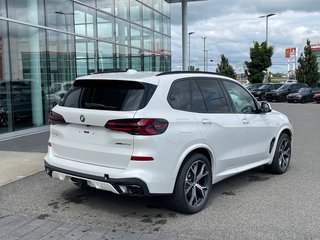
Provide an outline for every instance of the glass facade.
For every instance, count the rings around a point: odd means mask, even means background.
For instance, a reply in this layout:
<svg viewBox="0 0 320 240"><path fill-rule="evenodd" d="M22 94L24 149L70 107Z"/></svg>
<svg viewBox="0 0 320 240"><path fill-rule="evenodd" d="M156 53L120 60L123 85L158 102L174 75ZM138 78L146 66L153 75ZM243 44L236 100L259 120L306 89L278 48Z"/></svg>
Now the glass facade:
<svg viewBox="0 0 320 240"><path fill-rule="evenodd" d="M131 68L140 71L171 71L170 18L170 11L169 4L163 0L37 0L0 0L0 134L30 128L46 125L48 112L60 99L70 87L76 77L100 72L121 71Z"/></svg>

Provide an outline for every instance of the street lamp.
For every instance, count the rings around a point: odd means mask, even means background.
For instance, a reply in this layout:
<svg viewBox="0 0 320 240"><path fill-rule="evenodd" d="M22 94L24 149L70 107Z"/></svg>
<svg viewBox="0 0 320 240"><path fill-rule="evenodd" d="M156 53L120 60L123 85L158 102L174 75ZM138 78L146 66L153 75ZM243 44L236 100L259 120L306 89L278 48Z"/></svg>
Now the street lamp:
<svg viewBox="0 0 320 240"><path fill-rule="evenodd" d="M190 36L196 32L190 32L188 33L189 39L188 45L189 43L188 50L188 68L189 72L191 70L190 66L191 68L190 63L190 47L191 43L190 40Z"/></svg>
<svg viewBox="0 0 320 240"><path fill-rule="evenodd" d="M270 13L272 14L262 15L264 16L259 16L259 18L265 18L266 20L266 47L268 47L268 21L269 17L271 17L277 14ZM268 68L266 71L266 83L268 80Z"/></svg>
<svg viewBox="0 0 320 240"><path fill-rule="evenodd" d="M206 41L207 37L205 35L204 37L200 37L204 40L204 46L203 53L204 51L203 61L204 67L204 71L206 71Z"/></svg>
<svg viewBox="0 0 320 240"><path fill-rule="evenodd" d="M268 18L272 16L277 15L275 14L271 13L273 14L268 14L263 16L259 16L259 18L266 18L266 44L268 47Z"/></svg>

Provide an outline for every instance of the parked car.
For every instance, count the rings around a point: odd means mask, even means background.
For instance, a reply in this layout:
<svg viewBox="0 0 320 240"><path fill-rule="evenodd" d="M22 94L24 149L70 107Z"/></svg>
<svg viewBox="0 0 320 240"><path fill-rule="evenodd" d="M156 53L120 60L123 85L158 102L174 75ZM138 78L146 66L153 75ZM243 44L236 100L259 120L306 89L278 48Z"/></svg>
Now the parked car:
<svg viewBox="0 0 320 240"><path fill-rule="evenodd" d="M59 83L53 83L50 88L49 92L50 92L47 97L50 104L51 108L55 106L65 94L72 86L72 82L63 82Z"/></svg>
<svg viewBox="0 0 320 240"><path fill-rule="evenodd" d="M287 99L288 103L295 102L304 103L308 102L312 102L315 93L320 92L320 88L313 88L307 87L309 88L302 88L297 92L299 93L292 93L287 95Z"/></svg>
<svg viewBox="0 0 320 240"><path fill-rule="evenodd" d="M230 78L213 73L187 72L149 73L129 70L125 73L108 73L91 75L78 78L59 104L55 106L49 114L50 134L47 153L45 157L45 168L48 175L59 180L69 180L81 187L89 186L118 194L138 196L167 195L166 202L169 207L185 213L195 213L203 209L208 200L213 184L235 174L263 165L271 172L281 174L287 171L291 156L291 144L293 129L287 117L283 114L273 110L267 102L259 103L241 84Z"/></svg>
<svg viewBox="0 0 320 240"><path fill-rule="evenodd" d="M315 93L313 99L316 103L320 103L320 93Z"/></svg>
<svg viewBox="0 0 320 240"><path fill-rule="evenodd" d="M250 91L256 90L257 89L263 85L265 83L251 83L245 87Z"/></svg>
<svg viewBox="0 0 320 240"><path fill-rule="evenodd" d="M29 120L32 116L31 90L31 83L28 81L24 81L1 81L0 84L0 127L6 127L8 124L8 102L10 102L12 110L13 117L15 121L20 120L18 121Z"/></svg>
<svg viewBox="0 0 320 240"><path fill-rule="evenodd" d="M298 83L297 82L297 80L289 79L283 82L286 84Z"/></svg>
<svg viewBox="0 0 320 240"><path fill-rule="evenodd" d="M299 91L301 88L306 87L307 87L307 85L303 83L292 83L290 84L285 84L276 90L271 92L268 92L265 94L267 101L271 102L272 101L278 101L282 102L287 100L287 95L291 93L295 93Z"/></svg>
<svg viewBox="0 0 320 240"><path fill-rule="evenodd" d="M273 84L267 83L269 84L264 84L260 87L257 89L252 90L250 91L254 97L255 96L258 100L265 101L266 99L265 95L266 93L267 92L273 91L275 90L282 86L284 84Z"/></svg>

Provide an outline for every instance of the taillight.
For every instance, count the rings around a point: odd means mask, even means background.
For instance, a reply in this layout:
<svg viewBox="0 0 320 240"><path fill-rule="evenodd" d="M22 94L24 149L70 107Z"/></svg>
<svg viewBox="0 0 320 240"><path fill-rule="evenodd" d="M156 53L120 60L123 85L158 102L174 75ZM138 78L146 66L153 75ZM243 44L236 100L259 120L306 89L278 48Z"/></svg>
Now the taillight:
<svg viewBox="0 0 320 240"><path fill-rule="evenodd" d="M169 124L167 120L163 119L147 119L143 118L141 119L124 119L112 120L108 121L105 125L106 128L115 131L121 131L126 132L132 135L156 135L161 134L165 132Z"/></svg>
<svg viewBox="0 0 320 240"><path fill-rule="evenodd" d="M67 124L65 120L62 115L59 114L53 111L50 111L48 117L49 118L48 123L52 125L59 124Z"/></svg>

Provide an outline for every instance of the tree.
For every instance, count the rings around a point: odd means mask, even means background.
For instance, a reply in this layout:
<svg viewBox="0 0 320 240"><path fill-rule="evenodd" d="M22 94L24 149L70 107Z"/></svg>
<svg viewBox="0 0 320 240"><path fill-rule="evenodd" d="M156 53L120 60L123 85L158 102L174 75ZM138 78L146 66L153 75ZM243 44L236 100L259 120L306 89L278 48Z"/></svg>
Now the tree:
<svg viewBox="0 0 320 240"><path fill-rule="evenodd" d="M189 71L198 71L201 69L194 67L196 66L190 65L189 67Z"/></svg>
<svg viewBox="0 0 320 240"><path fill-rule="evenodd" d="M267 46L267 42L262 42L261 45L257 42L254 42L254 46L250 49L250 57L251 61L250 62L246 61L245 63L247 67L246 73L248 77L248 80L252 83L261 83L265 77L266 72L268 68L272 65L271 58L273 55L274 50L273 46Z"/></svg>
<svg viewBox="0 0 320 240"><path fill-rule="evenodd" d="M318 66L316 57L311 48L310 42L307 38L307 43L305 47L304 48L304 53L299 57L298 61L299 65L297 69L296 70L296 75L298 82L305 83L312 87L316 86L319 79L319 68Z"/></svg>
<svg viewBox="0 0 320 240"><path fill-rule="evenodd" d="M221 59L220 64L218 63L217 65L216 72L222 75L230 77L235 79L236 77L236 73L232 66L229 64L228 60L229 59L225 57L224 54L221 54Z"/></svg>

